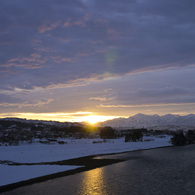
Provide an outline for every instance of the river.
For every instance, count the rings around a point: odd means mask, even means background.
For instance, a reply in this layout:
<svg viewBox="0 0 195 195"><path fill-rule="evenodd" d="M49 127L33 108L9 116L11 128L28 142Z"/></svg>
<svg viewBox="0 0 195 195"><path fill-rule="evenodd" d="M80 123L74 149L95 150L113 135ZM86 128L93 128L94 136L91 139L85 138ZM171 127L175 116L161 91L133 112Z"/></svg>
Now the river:
<svg viewBox="0 0 195 195"><path fill-rule="evenodd" d="M120 195L154 195L175 195L191 195L195 194L195 145L187 145L187 146L163 148L131 152L114 155L109 155L98 157L96 158L126 159L125 161L79 173L72 175L59 178L18 188L7 192L1 194L8 195L17 194L21 195L25 194L30 195L45 195L60 194L71 195Z"/></svg>

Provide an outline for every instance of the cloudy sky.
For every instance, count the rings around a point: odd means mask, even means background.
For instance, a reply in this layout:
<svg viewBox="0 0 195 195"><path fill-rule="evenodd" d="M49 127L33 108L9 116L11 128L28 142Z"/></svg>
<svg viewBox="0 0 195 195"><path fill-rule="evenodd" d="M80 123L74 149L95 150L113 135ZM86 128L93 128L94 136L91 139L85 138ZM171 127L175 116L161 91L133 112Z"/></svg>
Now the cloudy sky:
<svg viewBox="0 0 195 195"><path fill-rule="evenodd" d="M138 113L163 115L167 113L185 115L195 112L195 21L195 0L89 0L0 0L0 117L16 117L68 121L77 121L86 120L88 115L96 115L96 119L103 120L115 117L128 117Z"/></svg>

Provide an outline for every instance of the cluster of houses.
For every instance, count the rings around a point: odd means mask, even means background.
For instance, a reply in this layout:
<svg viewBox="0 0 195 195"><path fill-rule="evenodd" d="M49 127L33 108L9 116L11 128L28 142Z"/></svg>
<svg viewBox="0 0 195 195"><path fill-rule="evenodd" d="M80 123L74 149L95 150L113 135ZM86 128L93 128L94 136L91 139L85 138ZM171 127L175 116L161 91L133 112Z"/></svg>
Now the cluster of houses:
<svg viewBox="0 0 195 195"><path fill-rule="evenodd" d="M168 135L174 135L176 131L166 130L148 130L144 128L140 129L131 129L119 130L119 129L115 131L112 127L100 127L93 131L89 132L89 128L85 129L83 125L76 123L53 124L53 123L48 124L40 123L30 123L18 121L14 121L0 120L0 146L15 146L19 145L23 143L28 143L39 142L43 144L50 144L54 143L61 144L68 144L60 138L68 138L72 137L73 139L88 138L101 138L99 137L106 139L110 137L107 135L110 131L112 134L112 138L126 137L127 139L129 135L131 135L133 131L137 131L141 132L145 136L157 136L163 138L165 134ZM195 130L193 130L191 134L195 135ZM108 129L110 130L108 133ZM96 141L93 142L96 143Z"/></svg>
<svg viewBox="0 0 195 195"><path fill-rule="evenodd" d="M19 145L19 142L21 141L25 142L23 141L28 141L28 142L32 141L33 136L32 132L28 129L21 129L16 126L18 125L12 125L8 127L9 128L3 129L1 126L0 131L0 145L15 145L15 146Z"/></svg>
<svg viewBox="0 0 195 195"><path fill-rule="evenodd" d="M10 122L10 125L7 121L5 126L5 124L0 124L0 146L17 146L24 143L28 143L39 142L43 144L51 144L56 143L60 144L64 144L68 143L64 141L60 138L64 138L71 137L77 139L79 139L87 136L82 132L70 132L69 130L74 128L71 128L66 126L58 128L57 126L45 124L30 124L16 123ZM99 137L98 133L96 132L92 132L94 133L87 134L88 138L95 138ZM71 124L73 126L78 124Z"/></svg>
<svg viewBox="0 0 195 195"><path fill-rule="evenodd" d="M38 126L40 125L35 126L38 128L36 130L33 128L34 126L22 127L22 126L17 124L13 124L7 127L2 127L4 126L0 125L0 146L5 145L3 146L8 146L8 145L12 146L16 146L22 143L31 143L35 140L46 138L51 138L58 135L54 135L54 133L50 131L52 129L47 126L42 125Z"/></svg>

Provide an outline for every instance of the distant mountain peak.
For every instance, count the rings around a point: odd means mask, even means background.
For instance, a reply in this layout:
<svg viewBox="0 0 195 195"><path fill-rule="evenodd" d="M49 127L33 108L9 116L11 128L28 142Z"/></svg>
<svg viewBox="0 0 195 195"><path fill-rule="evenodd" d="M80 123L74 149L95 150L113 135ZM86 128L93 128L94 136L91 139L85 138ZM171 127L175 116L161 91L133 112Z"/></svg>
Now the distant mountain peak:
<svg viewBox="0 0 195 195"><path fill-rule="evenodd" d="M160 116L156 114L151 115L141 114L143 113L139 113L135 115L128 118L116 118L113 120L106 121L102 123L102 126L110 126L116 128L142 128L159 127L161 126L162 128L166 126L176 126L180 127L183 126L194 127L195 129L195 115L193 114L191 114L184 116L169 114L165 114L167 115Z"/></svg>

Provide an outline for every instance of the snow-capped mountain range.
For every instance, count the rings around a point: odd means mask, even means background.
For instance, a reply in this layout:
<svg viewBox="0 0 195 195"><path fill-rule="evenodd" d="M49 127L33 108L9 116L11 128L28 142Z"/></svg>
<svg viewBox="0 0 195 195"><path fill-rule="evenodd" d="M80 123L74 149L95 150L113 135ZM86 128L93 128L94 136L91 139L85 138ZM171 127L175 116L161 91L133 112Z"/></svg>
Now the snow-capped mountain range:
<svg viewBox="0 0 195 195"><path fill-rule="evenodd" d="M171 129L172 127L172 130L178 129L195 128L195 115L193 114L188 115L184 116L168 114L166 115L160 116L156 114L154 115L137 114L128 118L118 118L111 120L106 121L100 124L103 126L110 126L116 128L153 128L155 127L157 129Z"/></svg>

